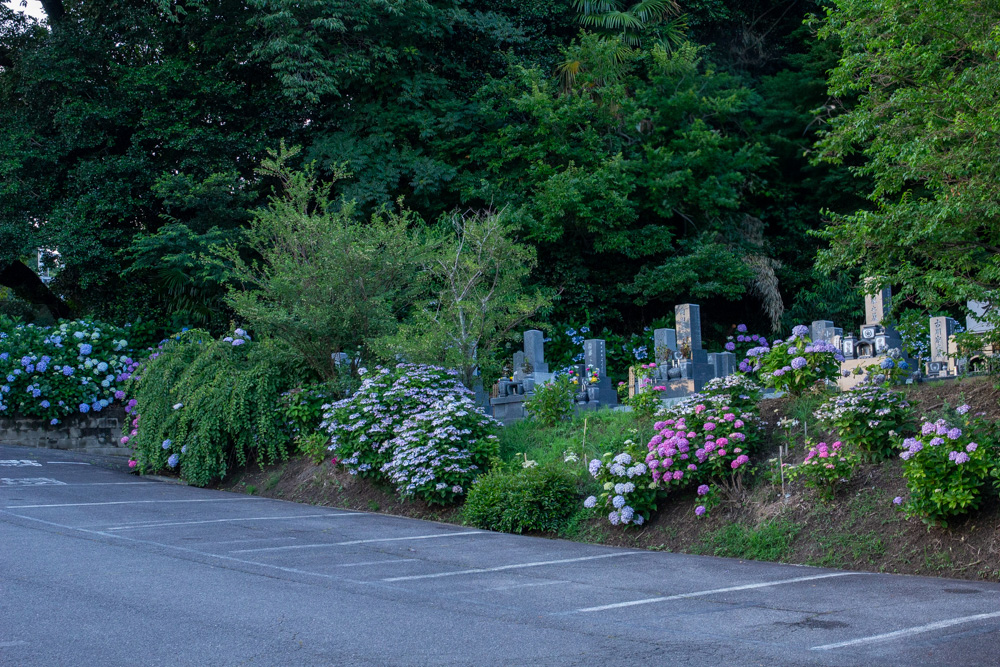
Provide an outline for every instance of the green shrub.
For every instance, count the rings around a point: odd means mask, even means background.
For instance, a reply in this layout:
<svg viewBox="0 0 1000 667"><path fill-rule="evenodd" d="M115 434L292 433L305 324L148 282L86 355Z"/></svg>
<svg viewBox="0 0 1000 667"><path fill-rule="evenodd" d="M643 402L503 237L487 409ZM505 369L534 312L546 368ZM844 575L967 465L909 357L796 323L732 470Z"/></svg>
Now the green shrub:
<svg viewBox="0 0 1000 667"><path fill-rule="evenodd" d="M756 527L735 523L729 524L707 535L699 551L715 556L753 560L779 562L789 557L792 551L792 544L801 527L787 519L775 518Z"/></svg>
<svg viewBox="0 0 1000 667"><path fill-rule="evenodd" d="M573 397L577 390L577 386L569 376L560 374L551 381L536 387L533 395L525 401L524 405L530 417L544 426L551 427L571 416L573 412Z"/></svg>
<svg viewBox="0 0 1000 667"><path fill-rule="evenodd" d="M465 522L480 528L512 533L540 531L558 532L578 508L578 500L575 477L563 466L555 464L528 468L507 469L497 468L477 480L471 487L463 511Z"/></svg>
<svg viewBox="0 0 1000 667"><path fill-rule="evenodd" d="M254 342L239 328L233 335L216 341L206 331L192 330L170 339L135 372L129 392L135 402L131 443L140 473L175 470L189 483L201 487L223 478L231 467L248 463L269 464L286 458L290 436L280 406L281 395L296 379L296 364L284 346L274 341Z"/></svg>

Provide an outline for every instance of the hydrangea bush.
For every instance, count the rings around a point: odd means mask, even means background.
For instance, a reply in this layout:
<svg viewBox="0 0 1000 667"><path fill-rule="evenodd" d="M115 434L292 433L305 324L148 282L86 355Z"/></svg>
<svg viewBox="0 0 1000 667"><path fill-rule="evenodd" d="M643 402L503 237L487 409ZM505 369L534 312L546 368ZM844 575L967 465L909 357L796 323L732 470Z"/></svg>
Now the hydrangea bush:
<svg viewBox="0 0 1000 667"><path fill-rule="evenodd" d="M878 385L862 384L848 391L832 397L813 413L821 425L835 432L839 439L852 446L868 461L877 461L890 457L896 450L899 436L908 435L913 425L913 410L903 394Z"/></svg>
<svg viewBox="0 0 1000 667"><path fill-rule="evenodd" d="M656 502L658 494L657 485L651 481L648 467L642 460L645 453L641 445L630 439L624 442L620 452L606 452L601 459L594 459L590 461L588 469L593 478L602 485L602 492L597 496L590 496L584 502L584 507L600 512L607 512L608 521L615 526L642 525L649 519L656 508Z"/></svg>
<svg viewBox="0 0 1000 667"><path fill-rule="evenodd" d="M47 419L53 426L69 415L99 412L125 396L123 389L136 365L130 355L128 328L115 327L95 321L78 320L70 322L65 321L51 327L0 323L0 416L15 416Z"/></svg>
<svg viewBox="0 0 1000 667"><path fill-rule="evenodd" d="M824 341L810 341L808 327L800 325L793 328L792 334L787 341L776 340L770 350L763 346L749 350L748 357L755 360L753 368L765 385L797 395L821 381L830 381L839 376L841 363L845 357L832 345Z"/></svg>
<svg viewBox="0 0 1000 667"><path fill-rule="evenodd" d="M820 497L826 500L832 500L835 495L837 485L850 479L857 462L857 456L846 451L840 441L836 441L829 445L823 442L808 447L804 461L798 465L786 465L785 474L792 480L799 480L808 488L815 490Z"/></svg>
<svg viewBox="0 0 1000 667"><path fill-rule="evenodd" d="M474 404L473 395L458 379L457 372L437 367L400 363L394 368L359 369L362 380L359 390L352 397L327 405L323 427L331 436L330 450L351 473L392 483L403 497L416 496L430 503L448 504L464 495L472 481L488 467L490 459L498 455L498 422L487 416Z"/></svg>
<svg viewBox="0 0 1000 667"><path fill-rule="evenodd" d="M995 443L986 425L976 420L966 419L963 423L957 424L940 419L934 422L924 422L918 435L904 439L900 456L904 462L903 467L910 498L902 507L908 516L916 516L931 524L944 525L949 518L963 514L979 506L982 490L989 477Z"/></svg>
<svg viewBox="0 0 1000 667"><path fill-rule="evenodd" d="M761 386L749 376L740 374L732 374L725 377L712 379L705 384L700 394L711 399L722 397L729 405L745 410L752 410L760 400L762 395Z"/></svg>
<svg viewBox="0 0 1000 667"><path fill-rule="evenodd" d="M762 348L769 349L769 343L766 337L755 333L749 333L747 325L740 323L737 327L736 333L727 337L727 342L723 345L726 351L735 353L737 358L741 359L739 366L739 371L748 374L753 372L753 363L752 359L748 359L748 354L749 350Z"/></svg>

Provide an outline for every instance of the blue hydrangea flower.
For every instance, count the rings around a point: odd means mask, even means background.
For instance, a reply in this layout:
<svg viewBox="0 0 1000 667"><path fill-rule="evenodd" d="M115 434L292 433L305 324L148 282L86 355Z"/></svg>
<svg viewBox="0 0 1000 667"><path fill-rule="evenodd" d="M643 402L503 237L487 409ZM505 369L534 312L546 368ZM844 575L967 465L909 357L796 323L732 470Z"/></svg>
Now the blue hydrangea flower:
<svg viewBox="0 0 1000 667"><path fill-rule="evenodd" d="M173 442L169 439L165 439L162 443L162 447L164 450L169 449L172 443Z"/></svg>
<svg viewBox="0 0 1000 667"><path fill-rule="evenodd" d="M66 365L62 367L62 374L65 376L72 376L74 373L74 368L68 365Z"/></svg>
<svg viewBox="0 0 1000 667"><path fill-rule="evenodd" d="M171 468L176 467L179 461L179 454L175 453L168 457L167 463Z"/></svg>
<svg viewBox="0 0 1000 667"><path fill-rule="evenodd" d="M90 355L93 349L93 346L87 343L84 343L79 345L80 356L85 356Z"/></svg>
<svg viewBox="0 0 1000 667"><path fill-rule="evenodd" d="M79 412L82 413L86 413L90 411L90 407L89 405L85 403L81 403L79 406Z"/></svg>

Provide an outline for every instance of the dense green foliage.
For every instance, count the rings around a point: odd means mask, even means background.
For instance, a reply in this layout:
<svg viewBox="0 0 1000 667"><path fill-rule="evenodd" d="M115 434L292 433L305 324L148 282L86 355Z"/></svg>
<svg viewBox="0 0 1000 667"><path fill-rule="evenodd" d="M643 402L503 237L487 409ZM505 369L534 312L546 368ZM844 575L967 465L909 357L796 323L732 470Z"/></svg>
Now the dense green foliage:
<svg viewBox="0 0 1000 667"><path fill-rule="evenodd" d="M837 42L819 42L800 24L815 2L722 5L702 1L676 9L666 2L610 3L498 1L485 8L467 0L327 2L188 0L136 8L104 0L88 3L51 1L47 26L4 6L0 12L0 283L18 282L3 272L41 247L59 250L57 292L80 310L120 321L152 313L171 329L199 323L221 333L232 313L222 304L233 277L228 263L203 261L227 246L249 264L259 259L259 244L243 233L276 184L275 175L254 169L281 140L302 147L301 159L322 182L343 174L329 197L335 217L355 206L354 224L367 229L380 206L401 214L400 196L413 217L432 223L461 206L506 211L511 229L538 257L528 281L559 294L550 318L631 333L658 318L675 302L700 299L712 321L726 308L761 324L774 325L786 318L853 316L850 274L817 286L812 264L822 208L850 214L857 206L856 189L843 167L810 166L805 155L818 126L811 112L826 102L825 71L836 63Z"/></svg>
<svg viewBox="0 0 1000 667"><path fill-rule="evenodd" d="M525 409L531 419L546 427L551 427L571 416L574 410L573 402L575 394L578 390L578 386L569 375L560 374L551 381L536 387L534 393L528 397L524 404Z"/></svg>
<svg viewBox="0 0 1000 667"><path fill-rule="evenodd" d="M839 0L829 5L821 35L846 46L842 57L830 78L831 93L838 96L859 95L858 105L834 117L820 144L823 158L840 163L859 153L866 159L854 171L871 178L871 187L866 193L873 206L833 217L834 224L823 234L832 244L821 257L828 268L859 267L865 276L888 279L927 307L947 306L973 299L989 300L1000 285L1000 162L996 138L1000 113L1000 64L997 59L1000 6L989 0Z"/></svg>
<svg viewBox="0 0 1000 667"><path fill-rule="evenodd" d="M296 378L294 356L281 344L271 341L254 342L245 337L214 340L207 331L191 330L170 339L136 371L129 393L135 402L136 427L130 436L140 472L177 471L181 478L199 487L221 479L234 465L271 464L288 456L290 433L280 406L281 395Z"/></svg>
<svg viewBox="0 0 1000 667"><path fill-rule="evenodd" d="M499 467L480 477L471 488L463 508L463 517L467 523L483 529L516 533L541 531L558 532L579 508L576 477L568 471L565 465L550 464L526 468L519 466L513 469Z"/></svg>

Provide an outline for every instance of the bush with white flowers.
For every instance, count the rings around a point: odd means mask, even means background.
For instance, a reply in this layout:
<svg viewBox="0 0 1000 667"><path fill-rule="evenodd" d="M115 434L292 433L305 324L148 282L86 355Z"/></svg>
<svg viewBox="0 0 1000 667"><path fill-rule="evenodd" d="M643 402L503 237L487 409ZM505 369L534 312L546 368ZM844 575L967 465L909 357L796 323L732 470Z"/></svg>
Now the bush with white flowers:
<svg viewBox="0 0 1000 667"><path fill-rule="evenodd" d="M322 427L331 435L330 450L351 473L391 483L403 497L416 496L430 503L445 504L454 502L465 494L472 481L488 467L490 459L498 455L498 423L474 404L472 392L459 381L456 372L438 367L401 363L394 368L359 369L362 381L360 389L351 397L327 406Z"/></svg>
<svg viewBox="0 0 1000 667"><path fill-rule="evenodd" d="M47 419L53 426L69 415L97 412L124 398L123 387L135 365L130 355L128 329L87 320L64 321L52 327L15 324L0 317L0 416L18 416Z"/></svg>
<svg viewBox="0 0 1000 667"><path fill-rule="evenodd" d="M889 457L894 453L900 436L909 435L913 428L914 415L909 403L903 394L878 385L862 384L848 391L830 398L815 411L814 415L824 427L835 432L839 440L855 449L867 461L878 461Z"/></svg>

